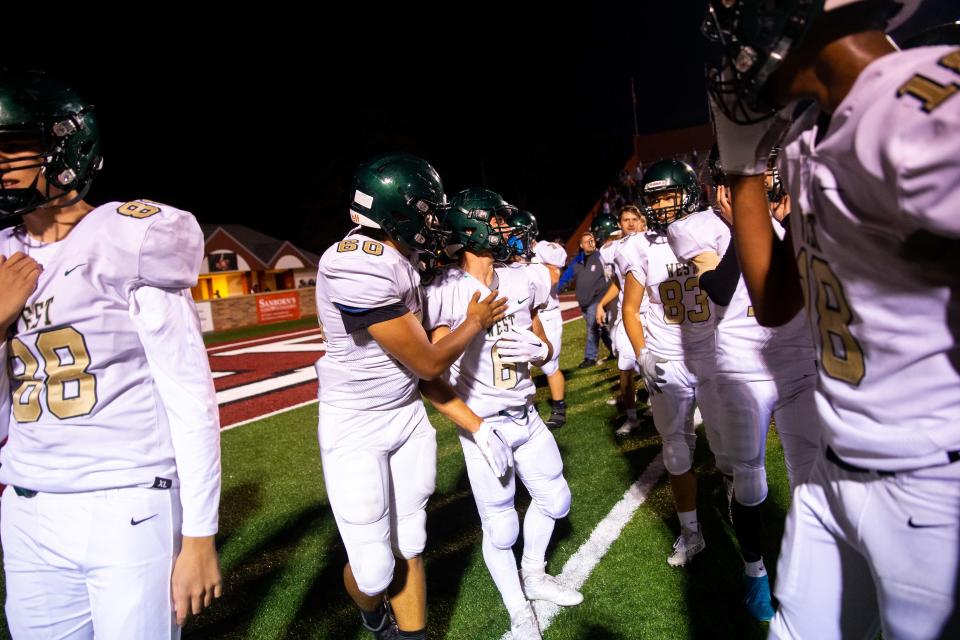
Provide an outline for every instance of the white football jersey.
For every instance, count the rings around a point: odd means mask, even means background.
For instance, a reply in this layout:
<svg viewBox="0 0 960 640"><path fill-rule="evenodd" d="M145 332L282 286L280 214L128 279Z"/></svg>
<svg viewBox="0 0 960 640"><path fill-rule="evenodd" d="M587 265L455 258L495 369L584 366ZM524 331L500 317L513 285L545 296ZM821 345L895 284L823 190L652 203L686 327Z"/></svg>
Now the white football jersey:
<svg viewBox="0 0 960 640"><path fill-rule="evenodd" d="M385 351L373 338L366 327L350 332L345 326L344 314L360 314L400 304L419 319L423 316L419 274L412 261L390 246L355 231L343 240L327 249L321 259L318 271L316 298L318 313L326 338L326 353L317 363L320 402L345 409L380 410L396 408L418 399L417 376Z"/></svg>
<svg viewBox="0 0 960 640"><path fill-rule="evenodd" d="M558 244L550 242L538 242L534 248L534 254L533 263L537 262L557 268L562 271L564 269L567 257L566 250ZM552 314L559 315L560 311L559 299L559 295L555 284L551 284L551 292L550 299L542 312Z"/></svg>
<svg viewBox="0 0 960 640"><path fill-rule="evenodd" d="M949 451L960 451L960 296L960 271L955 267L960 235L960 94L960 51L952 47L924 47L885 55L866 67L835 111L825 132L814 107L803 113L788 134L780 166L792 200L791 233L819 361L817 405L827 442L841 458L855 465L873 469L900 470L947 463Z"/></svg>
<svg viewBox="0 0 960 640"><path fill-rule="evenodd" d="M678 259L671 248L666 235L649 231L632 235L625 239L616 256L615 260L624 276L624 289L627 274L632 274L645 288L645 297L649 298L649 306L643 315L644 334L649 351L669 360L701 360L713 358L715 349L714 324L711 304L705 292L700 290L696 266Z"/></svg>
<svg viewBox="0 0 960 640"><path fill-rule="evenodd" d="M126 203L110 202L91 211L59 242L44 244L30 238L21 225L0 231L0 254L8 256L17 251L33 256L44 268L35 291L28 300L7 346L11 395L9 440L0 452L0 482L54 494L134 486L172 487L178 482L170 425L136 327L131 318L131 296L141 285L177 291L195 286L203 255L204 237L193 215L168 206L144 200Z"/></svg>
<svg viewBox="0 0 960 640"><path fill-rule="evenodd" d="M537 392L530 376L529 363L505 364L500 362L497 345L500 336L513 328L532 328L532 311L542 308L546 304L550 294L549 282L536 274L543 269L513 268L498 266L495 270L496 277L493 287L499 290L499 296L509 299L506 316L487 331L475 337L463 354L451 367L449 380L458 395L477 415L486 418L508 408L526 406ZM425 326L429 331L443 325L455 330L464 319L473 293L480 290L482 299L490 293L491 289L457 267L449 267L425 289Z"/></svg>
<svg viewBox="0 0 960 640"><path fill-rule="evenodd" d="M742 274L729 305L725 307L713 306L716 316L717 372L745 380L779 379L814 372L815 356L806 317L800 314L784 326L773 328L761 327L756 319ZM700 253L711 251L722 257L727 250L732 239L729 227L715 211L704 211L690 215L668 226L668 236L676 254L682 260L690 260ZM782 226L770 219L775 231L782 238L785 232Z"/></svg>

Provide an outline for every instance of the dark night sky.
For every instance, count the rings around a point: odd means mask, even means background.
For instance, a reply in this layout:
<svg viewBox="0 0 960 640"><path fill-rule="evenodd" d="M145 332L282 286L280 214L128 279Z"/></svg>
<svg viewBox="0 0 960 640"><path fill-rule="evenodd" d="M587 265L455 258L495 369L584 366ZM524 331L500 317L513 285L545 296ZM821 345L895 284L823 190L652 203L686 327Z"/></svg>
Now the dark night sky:
<svg viewBox="0 0 960 640"><path fill-rule="evenodd" d="M537 215L542 229L561 231L575 226L632 153L633 117L629 78L636 78L640 133L699 124L707 120L703 72L703 45L699 32L704 0L591 5L576 14L553 5L467 5L419 13L388 12L365 4L359 14L321 17L260 6L257 14L224 13L205 22L192 15L168 10L136 19L136 28L119 28L45 49L34 58L35 47L7 45L8 61L44 67L80 90L98 109L107 163L89 198L91 202L147 198L189 209L203 222L239 222L319 251L350 228L346 214L350 177L357 163L382 151L405 150L425 157L439 170L449 195L467 186L486 186Z"/></svg>

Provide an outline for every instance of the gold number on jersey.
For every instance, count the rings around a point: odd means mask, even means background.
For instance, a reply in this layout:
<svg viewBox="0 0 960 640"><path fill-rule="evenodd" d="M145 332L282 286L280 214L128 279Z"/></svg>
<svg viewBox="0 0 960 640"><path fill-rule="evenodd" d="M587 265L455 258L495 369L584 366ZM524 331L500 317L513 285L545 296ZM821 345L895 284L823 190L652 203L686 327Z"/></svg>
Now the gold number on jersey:
<svg viewBox="0 0 960 640"><path fill-rule="evenodd" d="M849 330L849 326L853 319L853 314L845 298L841 285L830 267L825 261L814 257L811 261L811 273L816 285L816 306L818 314L818 327L822 346L821 363L825 372L832 377L857 386L865 375L865 367L862 349Z"/></svg>
<svg viewBox="0 0 960 640"><path fill-rule="evenodd" d="M146 218L154 215L160 211L159 207L140 201L131 201L120 206L117 211L122 215L138 219Z"/></svg>
<svg viewBox="0 0 960 640"><path fill-rule="evenodd" d="M514 388L519 383L519 378L517 370L517 365L513 363L503 363L496 345L491 348L491 354L493 366L493 383L496 388L506 390Z"/></svg>
<svg viewBox="0 0 960 640"><path fill-rule="evenodd" d="M664 320L670 324L682 324L685 319L693 323L701 323L709 320L711 314L707 295L705 291L699 289L699 278L696 276L686 279L681 287L680 281L668 280L662 282L659 287L660 298L664 308ZM692 292L696 290L695 298L698 308L688 311L683 303L684 290Z"/></svg>
<svg viewBox="0 0 960 640"><path fill-rule="evenodd" d="M13 338L10 343L10 362L11 380L20 380L20 384L12 393L12 411L15 419L20 423L29 423L37 421L42 413L39 397L43 382L34 378L39 368L39 362L24 343L17 338Z"/></svg>
<svg viewBox="0 0 960 640"><path fill-rule="evenodd" d="M683 287L688 291L692 291L696 290L695 300L700 310L691 310L687 312L687 317L690 322L695 323L701 323L707 321L710 317L710 308L707 293L699 288L699 276L686 279Z"/></svg>
<svg viewBox="0 0 960 640"><path fill-rule="evenodd" d="M39 333L37 339L37 348L44 361L45 380L33 379L39 368L39 361L24 343L16 338L11 341L11 365L14 372L13 378L21 381L20 385L13 393L13 413L19 423L37 422L42 413L39 397L41 387L45 386L47 390L47 405L53 415L60 419L67 419L89 414L97 403L96 377L87 371L91 361L83 336L71 326ZM18 368L13 359L18 359L21 363Z"/></svg>
<svg viewBox="0 0 960 640"><path fill-rule="evenodd" d="M960 49L958 49L948 54L939 60L940 65L960 74Z"/></svg>
<svg viewBox="0 0 960 640"><path fill-rule="evenodd" d="M46 363L45 370L47 377L47 404L52 414L58 418L65 419L90 414L97 401L96 378L86 370L90 364L90 357L83 336L72 327L66 327L61 329L40 333L37 340L37 347Z"/></svg>
<svg viewBox="0 0 960 640"><path fill-rule="evenodd" d="M358 242L356 239L352 239L348 238L343 240L339 243L337 248L337 252L348 252L355 251L358 247Z"/></svg>
<svg viewBox="0 0 960 640"><path fill-rule="evenodd" d="M664 320L669 324L681 324L685 317L685 308L683 304L683 289L679 282L675 280L664 280L659 287L659 292L662 304L664 308Z"/></svg>
<svg viewBox="0 0 960 640"><path fill-rule="evenodd" d="M922 110L928 113L933 111L960 90L960 85L953 83L942 85L935 81L920 74L916 74L900 87L897 92L898 97L908 94L922 101Z"/></svg>
<svg viewBox="0 0 960 640"><path fill-rule="evenodd" d="M853 319L853 313L845 297L841 284L827 262L814 256L809 263L809 279L808 274L806 249L798 253L797 260L806 309L816 308L816 328L820 338L820 362L824 372L832 378L857 386L865 375L865 363L862 348L850 331L849 327Z"/></svg>
<svg viewBox="0 0 960 640"><path fill-rule="evenodd" d="M365 241L362 246L363 252L373 256L377 256L382 255L383 251L383 245L379 243L371 241Z"/></svg>
<svg viewBox="0 0 960 640"><path fill-rule="evenodd" d="M367 240L360 243L357 239L349 238L341 241L337 247L337 252L351 252L361 248L364 253L374 256L379 256L383 254L384 249L383 244L376 242Z"/></svg>

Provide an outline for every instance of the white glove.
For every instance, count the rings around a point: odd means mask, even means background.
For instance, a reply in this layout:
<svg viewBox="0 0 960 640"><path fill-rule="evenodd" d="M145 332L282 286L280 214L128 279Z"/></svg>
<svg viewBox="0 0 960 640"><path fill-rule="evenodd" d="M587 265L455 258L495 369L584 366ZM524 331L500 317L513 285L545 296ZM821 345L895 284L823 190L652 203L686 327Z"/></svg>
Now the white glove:
<svg viewBox="0 0 960 640"><path fill-rule="evenodd" d="M511 449L503 440L498 432L493 429L490 424L484 421L478 430L472 434L474 441L494 473L498 478L503 477L512 465Z"/></svg>
<svg viewBox="0 0 960 640"><path fill-rule="evenodd" d="M663 377L666 371L660 365L668 361L655 355L646 349L643 349L637 359L637 363L644 381L645 386L649 393L661 393L660 383L665 385L666 381Z"/></svg>
<svg viewBox="0 0 960 640"><path fill-rule="evenodd" d="M548 344L529 329L512 329L501 336L496 346L502 363L516 363L539 362L544 361L549 352Z"/></svg>
<svg viewBox="0 0 960 640"><path fill-rule="evenodd" d="M788 116L782 111L753 124L745 125L735 123L726 116L716 103L716 99L711 93L710 104L721 164L724 172L728 174L751 175L760 175L765 173L769 156L775 146L779 143L790 124ZM760 115L748 111L748 116Z"/></svg>

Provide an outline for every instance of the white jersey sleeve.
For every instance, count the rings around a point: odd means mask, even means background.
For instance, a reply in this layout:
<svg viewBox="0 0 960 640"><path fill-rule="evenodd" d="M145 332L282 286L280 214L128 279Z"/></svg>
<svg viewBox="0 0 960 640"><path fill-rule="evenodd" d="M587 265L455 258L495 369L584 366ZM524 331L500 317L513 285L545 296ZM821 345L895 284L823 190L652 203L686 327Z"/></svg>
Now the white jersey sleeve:
<svg viewBox="0 0 960 640"><path fill-rule="evenodd" d="M529 271L531 307L538 310L546 308L550 301L552 287L551 276L549 270L546 266L539 264L531 264L526 267Z"/></svg>
<svg viewBox="0 0 960 640"><path fill-rule="evenodd" d="M151 373L168 418L177 469L180 481L180 499L183 506L182 534L186 536L200 537L214 535L218 529L218 509L221 484L219 412L207 355L193 302L185 292L174 292L144 285L132 293L130 314L144 348Z"/></svg>
<svg viewBox="0 0 960 640"><path fill-rule="evenodd" d="M712 252L722 257L726 251L731 238L730 229L716 213L710 210L705 210L694 213L670 224L667 229L667 233L670 245L676 256L683 261L688 261L705 252Z"/></svg>
<svg viewBox="0 0 960 640"><path fill-rule="evenodd" d="M897 202L901 211L923 229L952 238L960 238L960 134L960 98L952 97L926 110L925 104L918 104L915 98L899 101L895 110L886 116L896 120L899 126L882 128L893 133L889 136L879 135L874 139L881 146L880 153L884 171L894 177ZM925 65L922 76L927 82L932 81L947 87L960 87L960 49L940 48L936 65ZM904 85L909 91L910 82L918 82L916 75Z"/></svg>
<svg viewBox="0 0 960 640"><path fill-rule="evenodd" d="M204 239L203 234L194 216L188 213L166 207L162 215L158 215L146 230L140 250L138 284L168 289L187 289L196 285L204 253ZM156 206L144 202L144 206Z"/></svg>
<svg viewBox="0 0 960 640"><path fill-rule="evenodd" d="M626 285L625 281L628 274L632 274L641 285L645 285L647 278L647 257L646 252L647 244L641 241L642 234L635 234L624 240L615 256L615 263L624 280L620 286L625 289Z"/></svg>
<svg viewBox="0 0 960 640"><path fill-rule="evenodd" d="M449 297L442 294L445 289L444 284L448 279L458 279L461 273L460 268L453 266L448 266L439 272L434 278L431 286L425 287L423 298L424 303L423 322L425 330L431 331L441 326L454 327L457 319L451 318L449 304L445 304Z"/></svg>
<svg viewBox="0 0 960 640"><path fill-rule="evenodd" d="M544 264L550 265L562 269L565 267L567 260L567 253L565 249L558 244L551 242L538 242L534 249L535 256Z"/></svg>

